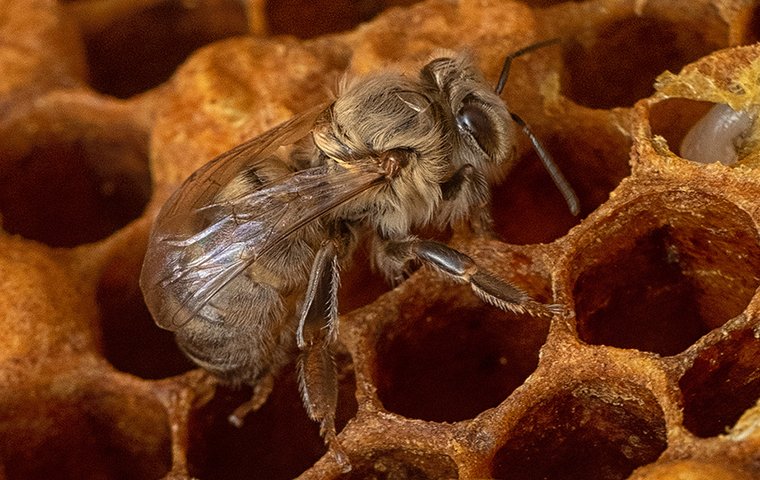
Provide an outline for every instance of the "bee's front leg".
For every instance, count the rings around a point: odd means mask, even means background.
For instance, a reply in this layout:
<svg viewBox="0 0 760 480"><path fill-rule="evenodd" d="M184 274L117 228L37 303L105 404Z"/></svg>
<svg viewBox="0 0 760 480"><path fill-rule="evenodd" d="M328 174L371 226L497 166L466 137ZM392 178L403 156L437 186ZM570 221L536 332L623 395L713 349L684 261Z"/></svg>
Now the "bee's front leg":
<svg viewBox="0 0 760 480"><path fill-rule="evenodd" d="M338 382L332 352L332 345L336 341L338 324L337 297L339 282L338 247L335 240L324 241L316 255L310 274L307 290L300 312L297 333L297 344L301 352L298 363L300 389L304 405L310 418L320 423L320 432L341 465L346 471L350 470L350 462L336 438L335 415L338 397Z"/></svg>
<svg viewBox="0 0 760 480"><path fill-rule="evenodd" d="M500 279L478 266L472 258L440 242L412 238L398 241L386 240L384 252L391 264L402 265L411 260L417 259L460 282L467 282L478 296L486 302L504 310L520 313L527 313L534 316L549 316L563 311L561 306L543 304L533 299L526 293L514 285Z"/></svg>
<svg viewBox="0 0 760 480"><path fill-rule="evenodd" d="M475 232L489 234L493 229L489 206L490 202L490 187L484 175L471 164L466 164L460 168L445 182L441 184L442 201L441 206L441 214L447 223L454 224L467 220Z"/></svg>

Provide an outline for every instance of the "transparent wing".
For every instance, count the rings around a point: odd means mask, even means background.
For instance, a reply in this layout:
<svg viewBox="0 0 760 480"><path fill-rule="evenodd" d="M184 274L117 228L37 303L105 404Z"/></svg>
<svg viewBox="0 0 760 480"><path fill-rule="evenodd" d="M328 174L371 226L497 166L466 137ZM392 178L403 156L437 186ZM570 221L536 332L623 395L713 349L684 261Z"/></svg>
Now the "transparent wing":
<svg viewBox="0 0 760 480"><path fill-rule="evenodd" d="M147 304L157 323L166 328L175 329L191 319L233 280L274 247L304 226L383 180L382 169L372 160L358 160L345 167L317 167L296 172L219 200L219 191L245 169L255 165L282 145L295 142L303 135L293 135L292 127L279 127L216 158L189 178L170 199L159 214L152 232L141 275L141 284Z"/></svg>
<svg viewBox="0 0 760 480"><path fill-rule="evenodd" d="M168 222L176 216L180 217L179 223L187 223L188 212L196 211L214 200L220 191L224 187L243 170L254 166L280 147L293 144L308 134L312 129L317 118L325 111L329 104L322 104L297 115L270 130L219 155L194 172L169 199L160 212L158 221Z"/></svg>

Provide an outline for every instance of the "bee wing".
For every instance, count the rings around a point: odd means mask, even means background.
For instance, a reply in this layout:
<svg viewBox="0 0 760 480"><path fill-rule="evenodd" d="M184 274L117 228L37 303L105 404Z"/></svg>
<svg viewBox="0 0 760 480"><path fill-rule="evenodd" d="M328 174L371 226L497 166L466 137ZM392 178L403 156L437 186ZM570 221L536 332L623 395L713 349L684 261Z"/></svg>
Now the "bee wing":
<svg viewBox="0 0 760 480"><path fill-rule="evenodd" d="M362 192L383 181L384 175L378 164L368 159L353 161L344 167L321 166L296 172L230 197L217 198L219 191L245 168L255 164L279 146L300 139L289 130L278 127L280 132L270 132L214 159L186 181L170 199L159 214L153 229L141 276L141 284L148 307L159 325L173 330L186 323L208 305L213 306L213 298L260 258L299 229Z"/></svg>
<svg viewBox="0 0 760 480"><path fill-rule="evenodd" d="M170 198L160 212L157 221L166 221L178 215L184 219L189 211L195 211L212 202L219 192L223 188L244 169L254 166L279 147L292 144L307 135L312 129L318 117L325 111L329 103L318 106L298 114L268 131L221 154L202 166L186 179L181 186Z"/></svg>

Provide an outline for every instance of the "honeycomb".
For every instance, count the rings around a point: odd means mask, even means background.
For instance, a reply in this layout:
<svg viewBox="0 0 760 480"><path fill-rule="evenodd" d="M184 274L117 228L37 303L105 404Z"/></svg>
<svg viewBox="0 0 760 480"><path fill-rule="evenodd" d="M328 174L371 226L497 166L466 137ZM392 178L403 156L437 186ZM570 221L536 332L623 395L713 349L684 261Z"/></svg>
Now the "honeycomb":
<svg viewBox="0 0 760 480"><path fill-rule="evenodd" d="M5 0L0 8L0 345L0 479L288 478L317 479L495 478L512 479L760 479L760 156L754 124L734 140L736 163L699 163L679 156L685 134L717 103L755 115L760 90L760 6L749 0L428 1L422 2L276 2L224 0ZM339 436L353 468L343 473L302 407L293 366L280 373L268 402L236 429L226 417L252 394L250 389L226 387L189 363L177 349L171 333L156 328L143 302L137 283L152 218L175 186L205 161L317 102L344 72L361 74L395 64L412 69L437 48L473 50L487 78L496 80L504 55L537 40L560 36L564 42L516 59L504 99L532 127L580 195L581 217L571 216L525 138L519 139L520 160L494 194L495 238L454 230L447 240L498 275L521 286L539 300L564 304L570 315L544 319L507 313L480 302L469 290L422 269L392 290L371 271L361 254L344 274L341 296Z"/></svg>

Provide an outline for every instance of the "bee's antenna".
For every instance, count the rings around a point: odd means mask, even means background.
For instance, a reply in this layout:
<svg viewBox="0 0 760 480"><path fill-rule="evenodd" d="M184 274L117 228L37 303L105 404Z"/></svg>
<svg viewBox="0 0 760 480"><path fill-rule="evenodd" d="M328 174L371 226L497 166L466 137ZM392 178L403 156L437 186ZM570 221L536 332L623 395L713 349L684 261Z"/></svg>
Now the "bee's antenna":
<svg viewBox="0 0 760 480"><path fill-rule="evenodd" d="M529 45L506 56L499 79L496 86L495 91L497 95L501 95L506 84L512 61L516 58L540 48L555 44L560 43L561 39L559 38L553 38Z"/></svg>
<svg viewBox="0 0 760 480"><path fill-rule="evenodd" d="M529 127L518 115L509 112L514 122L521 127L523 131L529 139L547 171L564 198L570 211L574 216L579 214L580 210L579 200L575 192L571 186L549 154Z"/></svg>
<svg viewBox="0 0 760 480"><path fill-rule="evenodd" d="M570 211L573 215L578 215L580 211L579 200L575 192L549 154L529 127L518 115L510 112L512 119L518 124L529 139L547 171L550 175L555 184L562 194L567 204ZM497 95L501 95L506 84L511 66L512 61L516 58L520 56L540 48L558 43L562 40L559 38L554 38L529 45L506 56L499 79L496 86L495 91Z"/></svg>

